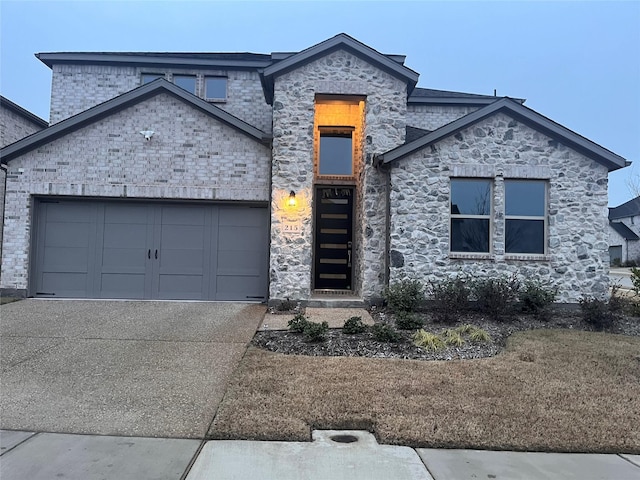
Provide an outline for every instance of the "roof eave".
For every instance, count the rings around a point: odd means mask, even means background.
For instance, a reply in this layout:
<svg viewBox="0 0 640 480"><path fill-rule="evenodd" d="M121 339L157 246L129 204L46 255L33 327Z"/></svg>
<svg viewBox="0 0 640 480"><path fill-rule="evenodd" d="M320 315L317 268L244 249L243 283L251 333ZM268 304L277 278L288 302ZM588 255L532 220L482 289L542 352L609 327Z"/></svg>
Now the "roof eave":
<svg viewBox="0 0 640 480"><path fill-rule="evenodd" d="M49 123L40 117L13 102L0 94L0 103L7 108L17 114L25 118L35 124L43 128L49 127Z"/></svg>
<svg viewBox="0 0 640 480"><path fill-rule="evenodd" d="M427 97L409 96L407 103L409 104L432 105L457 105L466 106L485 105L489 105L500 99L505 97L479 98L446 97ZM513 98L512 100L516 101L521 104L524 104L525 99L517 99Z"/></svg>
<svg viewBox="0 0 640 480"><path fill-rule="evenodd" d="M147 56L118 54L103 55L96 53L36 53L36 57L51 69L54 64L79 64L132 65L150 67L179 67L202 68L255 69L264 68L270 65L271 61L234 60L191 58L177 56L173 57L160 57L151 55Z"/></svg>
<svg viewBox="0 0 640 480"><path fill-rule="evenodd" d="M412 142L398 147L386 153L379 156L381 162L386 165L394 161L405 157L429 145L458 132L499 111L508 111L509 115L527 124L535 124L535 128L541 131L550 137L559 139L565 145L606 166L610 172L627 166L627 161L623 158L534 111L510 99L505 97L487 106L469 114L436 130L431 133Z"/></svg>
<svg viewBox="0 0 640 480"><path fill-rule="evenodd" d="M21 155L110 115L142 101L164 92L183 99L187 102L259 142L266 145L270 143L272 136L221 109L193 95L179 87L163 79L158 79L154 81L100 104L33 134L12 144L0 149L0 157L4 164Z"/></svg>

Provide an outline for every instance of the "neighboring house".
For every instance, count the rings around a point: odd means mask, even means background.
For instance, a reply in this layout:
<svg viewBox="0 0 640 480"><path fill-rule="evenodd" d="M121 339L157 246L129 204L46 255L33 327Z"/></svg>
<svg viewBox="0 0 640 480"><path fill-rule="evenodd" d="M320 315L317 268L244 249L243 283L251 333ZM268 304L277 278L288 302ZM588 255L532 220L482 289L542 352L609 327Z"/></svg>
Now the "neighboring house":
<svg viewBox="0 0 640 480"><path fill-rule="evenodd" d="M48 123L44 120L9 100L0 94L0 148L10 144L42 129L48 127ZM0 219L2 219L2 225L0 225L0 266L2 263L2 234L4 222L4 205L6 172L4 168L0 168Z"/></svg>
<svg viewBox="0 0 640 480"><path fill-rule="evenodd" d="M263 54L231 53L41 53L37 57L52 69L51 127L1 150L9 169L2 289L17 295L108 298L147 298L280 301L286 299L323 303L339 298L354 302L379 300L386 285L405 279L436 280L467 271L477 276L514 274L558 286L561 302L577 302L582 295L605 295L608 289L607 173L626 166L626 160L524 106L524 100L418 88L418 74L404 65L404 56L383 54L342 33L300 52Z"/></svg>
<svg viewBox="0 0 640 480"><path fill-rule="evenodd" d="M612 265L618 265L634 262L640 265L640 196L633 199L617 207L609 208L609 249L610 261Z"/></svg>

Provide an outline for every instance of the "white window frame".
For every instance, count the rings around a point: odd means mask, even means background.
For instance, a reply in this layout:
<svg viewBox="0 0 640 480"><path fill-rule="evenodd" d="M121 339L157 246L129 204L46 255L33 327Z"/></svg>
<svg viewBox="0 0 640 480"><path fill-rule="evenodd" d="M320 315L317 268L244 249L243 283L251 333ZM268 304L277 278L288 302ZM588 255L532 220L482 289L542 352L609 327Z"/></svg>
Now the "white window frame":
<svg viewBox="0 0 640 480"><path fill-rule="evenodd" d="M492 255L493 250L494 230L493 226L494 202L494 181L492 178L480 177L450 177L450 184L449 200L447 206L449 213L449 256L453 258L460 257L484 257ZM453 188L454 181L465 181L463 180L483 181L487 182L489 186L489 213L485 215L453 214L451 211ZM453 230L452 232L453 219L480 219L488 221L488 251L460 251L452 250Z"/></svg>
<svg viewBox="0 0 640 480"><path fill-rule="evenodd" d="M549 186L547 180L539 179L532 179L510 178L504 180L504 235L505 257L509 258L526 256L527 257L538 257L540 258L548 256L548 198ZM524 183L528 182L535 183L542 183L544 187L544 198L543 215L539 216L507 215L507 182L517 182ZM543 221L543 253L518 252L507 252L507 224L509 220L530 220Z"/></svg>

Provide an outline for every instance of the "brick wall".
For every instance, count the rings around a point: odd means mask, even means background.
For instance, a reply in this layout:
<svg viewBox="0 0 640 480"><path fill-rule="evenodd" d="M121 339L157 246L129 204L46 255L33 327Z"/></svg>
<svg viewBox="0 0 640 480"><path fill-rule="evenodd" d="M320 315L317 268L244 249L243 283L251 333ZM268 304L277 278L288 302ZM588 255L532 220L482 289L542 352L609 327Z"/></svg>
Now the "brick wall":
<svg viewBox="0 0 640 480"><path fill-rule="evenodd" d="M477 110L479 107L461 106L419 105L411 104L407 108L407 125L433 131L464 116Z"/></svg>
<svg viewBox="0 0 640 480"><path fill-rule="evenodd" d="M40 147L10 162L7 181L5 234L4 238L2 288L24 290L28 283L28 262L32 215L31 209L32 195L45 195L129 198L252 201L268 202L269 198L270 149L168 94L160 94ZM146 129L156 131L151 141L145 141L139 131Z"/></svg>
<svg viewBox="0 0 640 480"><path fill-rule="evenodd" d="M51 105L51 124L55 123L140 86L142 73L163 73L167 75L167 80L171 81L174 74L198 75L198 94L203 97L204 91L203 80L204 76L228 76L227 102L215 102L216 105L252 125L267 132L271 132L271 110L264 97L258 73L253 71L196 70L160 68L145 68L128 66L80 65L53 65Z"/></svg>
<svg viewBox="0 0 640 480"><path fill-rule="evenodd" d="M10 109L7 108L0 102L0 148L15 142L42 129L43 127L34 123ZM6 174L4 170L0 168L0 218L4 223L5 178ZM0 225L0 266L1 268L2 245L3 229Z"/></svg>

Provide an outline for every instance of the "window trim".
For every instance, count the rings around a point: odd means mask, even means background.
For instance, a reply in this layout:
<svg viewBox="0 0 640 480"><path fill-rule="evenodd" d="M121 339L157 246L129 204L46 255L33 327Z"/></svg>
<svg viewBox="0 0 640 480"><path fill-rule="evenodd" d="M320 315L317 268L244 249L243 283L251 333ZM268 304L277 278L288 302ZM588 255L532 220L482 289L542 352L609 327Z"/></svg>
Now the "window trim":
<svg viewBox="0 0 640 480"><path fill-rule="evenodd" d="M548 217L549 195L549 188L548 181L543 179L533 179L509 178L504 180L504 235L505 259L521 259L525 256L525 259L542 259L548 257ZM544 188L544 196L543 215L539 216L511 215L507 215L507 195L506 186L508 182L529 182L542 183ZM510 220L534 220L543 222L543 253L519 252L507 252L507 222Z"/></svg>
<svg viewBox="0 0 640 480"><path fill-rule="evenodd" d="M229 84L227 76L219 75L203 75L203 93L202 97L205 101L212 102L226 102L228 97L228 84ZM209 97L207 94L207 79L225 79L224 91L225 89L224 97Z"/></svg>
<svg viewBox="0 0 640 480"><path fill-rule="evenodd" d="M449 220L448 224L449 232L449 237L448 246L450 258L462 258L485 259L493 258L494 254L493 241L495 232L493 223L494 209L494 196L495 192L494 179L487 177L468 177L450 177L449 188L450 186L449 197L447 207L449 215ZM485 215L453 214L451 211L453 183L459 180L480 180L488 182L489 188L489 213ZM452 250L453 230L452 232L453 219L477 219L488 220L488 251L481 251L469 252Z"/></svg>

